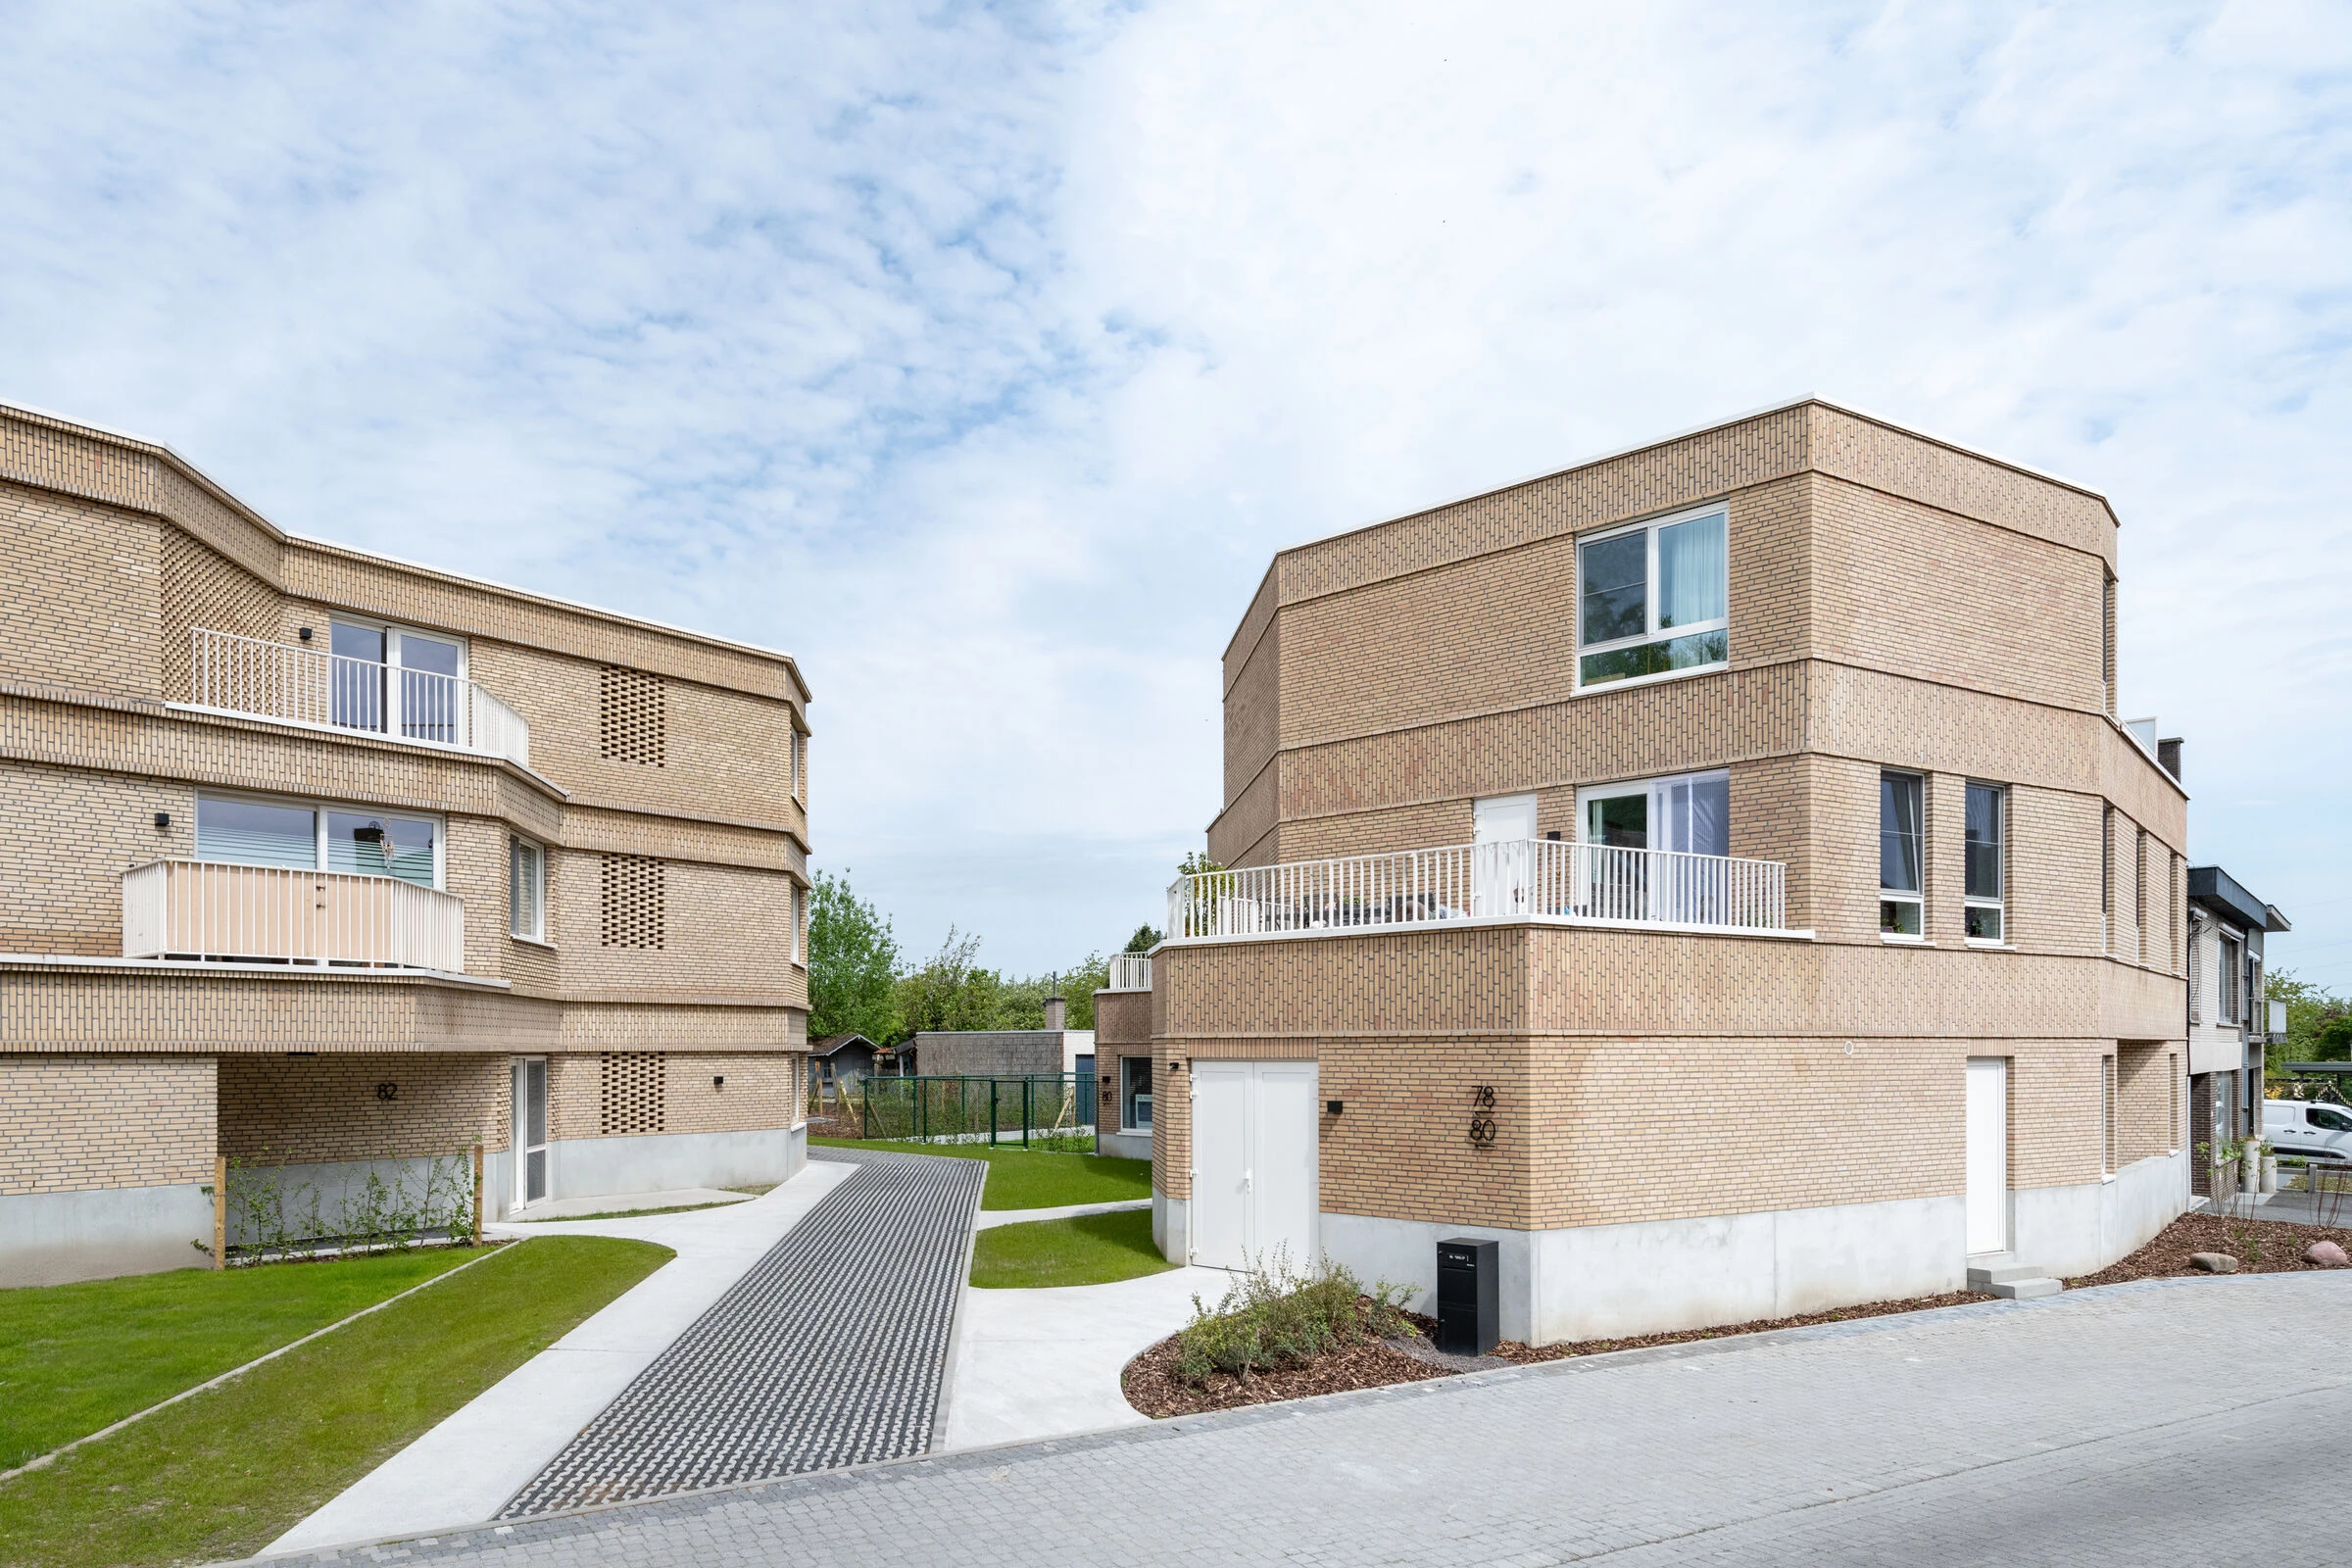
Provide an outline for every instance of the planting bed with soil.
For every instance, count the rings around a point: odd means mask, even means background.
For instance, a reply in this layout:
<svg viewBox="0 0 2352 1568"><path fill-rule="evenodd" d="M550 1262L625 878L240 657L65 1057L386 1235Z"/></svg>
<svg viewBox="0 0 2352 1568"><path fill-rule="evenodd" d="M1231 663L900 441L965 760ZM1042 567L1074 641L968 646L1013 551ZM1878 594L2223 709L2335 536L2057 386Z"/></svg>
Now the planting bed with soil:
<svg viewBox="0 0 2352 1568"><path fill-rule="evenodd" d="M2094 1274L2065 1281L2069 1289L2119 1283L2137 1279L2203 1274L2187 1260L2193 1252L2218 1252L2238 1258L2238 1273L2298 1272L2325 1268L2302 1258L2304 1250L2317 1242L2331 1241L2344 1246L2352 1237L2340 1229L2255 1218L2234 1218L2201 1212L2180 1216L2144 1248Z"/></svg>

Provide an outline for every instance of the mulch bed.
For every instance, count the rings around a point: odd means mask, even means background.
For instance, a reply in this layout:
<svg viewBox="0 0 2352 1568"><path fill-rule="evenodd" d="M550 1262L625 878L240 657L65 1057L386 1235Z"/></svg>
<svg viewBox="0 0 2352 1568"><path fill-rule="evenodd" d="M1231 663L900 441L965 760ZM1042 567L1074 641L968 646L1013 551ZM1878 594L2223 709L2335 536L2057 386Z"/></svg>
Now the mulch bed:
<svg viewBox="0 0 2352 1568"><path fill-rule="evenodd" d="M1451 1369L1417 1359L1382 1341L1374 1340L1336 1349L1302 1367L1238 1376L1213 1372L1202 1386L1188 1385L1178 1374L1179 1338L1171 1335L1131 1360L1122 1374L1122 1389L1131 1406L1150 1417L1164 1418L1347 1391L1408 1383L1455 1375Z"/></svg>
<svg viewBox="0 0 2352 1568"><path fill-rule="evenodd" d="M2343 1230L2256 1218L2231 1218L2199 1211L2177 1218L2146 1247L2094 1274L2065 1281L2070 1289L2141 1279L2204 1274L2187 1262L2191 1252L2220 1252L2239 1258L2238 1274L2320 1270L2326 1266L2305 1261L2301 1254L2314 1241L2330 1240L2341 1246L2352 1240Z"/></svg>

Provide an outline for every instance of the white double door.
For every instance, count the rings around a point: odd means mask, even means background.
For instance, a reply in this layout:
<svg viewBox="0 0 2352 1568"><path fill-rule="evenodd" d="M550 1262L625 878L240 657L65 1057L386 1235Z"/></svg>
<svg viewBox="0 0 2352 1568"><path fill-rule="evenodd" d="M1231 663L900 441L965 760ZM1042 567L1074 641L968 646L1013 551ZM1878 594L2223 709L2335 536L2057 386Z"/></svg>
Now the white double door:
<svg viewBox="0 0 2352 1568"><path fill-rule="evenodd" d="M1192 1068L1193 1171L1191 1185L1191 1261L1203 1266L1239 1268L1285 1259L1296 1273L1310 1269L1317 1260L1317 1067L1310 1061L1215 1061L1195 1059Z"/></svg>

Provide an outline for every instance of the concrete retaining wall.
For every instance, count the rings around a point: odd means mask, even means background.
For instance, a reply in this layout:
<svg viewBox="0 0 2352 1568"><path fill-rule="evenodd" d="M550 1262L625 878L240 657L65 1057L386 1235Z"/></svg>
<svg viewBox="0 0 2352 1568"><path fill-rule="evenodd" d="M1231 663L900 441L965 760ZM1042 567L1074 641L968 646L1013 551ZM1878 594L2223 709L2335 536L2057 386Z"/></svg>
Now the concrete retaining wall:
<svg viewBox="0 0 2352 1568"><path fill-rule="evenodd" d="M210 1264L210 1255L190 1244L211 1245L214 1204L200 1183L160 1186L0 1196L0 1287L48 1285Z"/></svg>

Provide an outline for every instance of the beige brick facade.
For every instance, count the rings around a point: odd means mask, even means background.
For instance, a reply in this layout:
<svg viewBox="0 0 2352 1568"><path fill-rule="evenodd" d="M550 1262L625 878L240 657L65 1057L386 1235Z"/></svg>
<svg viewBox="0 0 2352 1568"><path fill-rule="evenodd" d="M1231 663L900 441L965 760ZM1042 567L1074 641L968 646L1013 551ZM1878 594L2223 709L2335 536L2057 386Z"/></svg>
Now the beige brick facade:
<svg viewBox="0 0 2352 1568"><path fill-rule="evenodd" d="M511 1055L550 1056L562 1138L611 1137L597 1105L575 1115L574 1085L615 1052L663 1062L662 1132L724 1135L798 1128L808 981L794 922L808 879L807 687L790 658L283 534L161 446L0 408L0 585L15 612L0 660L0 1195L209 1179L214 1152L306 1160L402 1156L509 1142ZM427 814L439 824L442 889L464 904L463 975L270 964L124 961L124 871L153 860L194 858L199 796L226 791L318 808ZM215 710L193 710L192 634L202 630L322 651L335 618L359 618L463 642L467 676L529 724L528 767L489 754ZM545 942L510 936L509 843L518 836L545 849ZM79 1107L111 1098L143 1107L84 1136ZM617 895L602 868L616 858L636 869Z"/></svg>
<svg viewBox="0 0 2352 1568"><path fill-rule="evenodd" d="M2179 1150L2182 1069L2184 794L2114 720L2107 672L2117 520L2098 495L1811 401L1278 555L1225 654L1225 808L1208 831L1212 859L1253 865L1468 843L1480 797L1535 793L1540 834L1578 839L1577 789L1719 768L1729 773L1730 853L1786 865L1788 937L1740 937L1525 923L1166 944L1155 954L1152 1039L1160 1068L1153 1181L1165 1200L1186 1200L1192 1152L1181 1064L1199 1058L1316 1058L1322 1096L1345 1103L1319 1130L1323 1212L1538 1231L1952 1197L1963 1188L1966 1059L2008 1058L2012 1190L2094 1189L2104 1179L2103 1074L2117 1074L2117 1151L2126 1165ZM1720 502L1726 512L1730 660L1724 668L1647 683L1578 689L1578 542L1591 531ZM1924 780L1924 943L1889 944L1880 935L1880 778L1889 769ZM1970 782L2005 791L2003 943L1973 947L1965 937L1965 806ZM1483 1084L1499 1097L1494 1142L1469 1142L1470 1092Z"/></svg>

